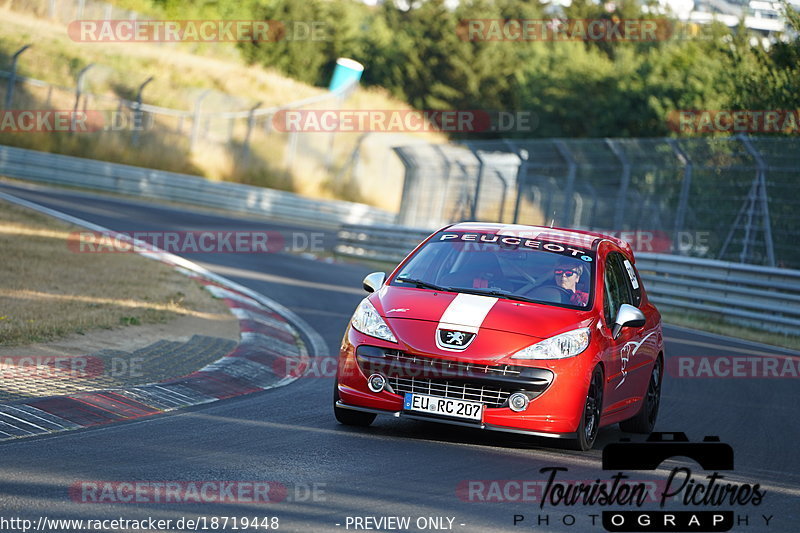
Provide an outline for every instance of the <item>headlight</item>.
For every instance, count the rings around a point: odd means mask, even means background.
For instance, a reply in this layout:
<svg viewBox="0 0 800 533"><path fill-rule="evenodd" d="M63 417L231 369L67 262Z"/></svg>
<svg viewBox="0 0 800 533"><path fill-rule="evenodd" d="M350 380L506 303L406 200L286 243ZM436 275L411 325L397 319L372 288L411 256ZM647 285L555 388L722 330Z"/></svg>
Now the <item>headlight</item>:
<svg viewBox="0 0 800 533"><path fill-rule="evenodd" d="M359 305L352 318L352 324L355 329L367 335L393 342L397 342L392 332L371 303L365 298Z"/></svg>
<svg viewBox="0 0 800 533"><path fill-rule="evenodd" d="M590 339L590 332L589 328L580 328L542 340L515 353L512 357L514 359L559 359L571 357L578 355L588 347Z"/></svg>

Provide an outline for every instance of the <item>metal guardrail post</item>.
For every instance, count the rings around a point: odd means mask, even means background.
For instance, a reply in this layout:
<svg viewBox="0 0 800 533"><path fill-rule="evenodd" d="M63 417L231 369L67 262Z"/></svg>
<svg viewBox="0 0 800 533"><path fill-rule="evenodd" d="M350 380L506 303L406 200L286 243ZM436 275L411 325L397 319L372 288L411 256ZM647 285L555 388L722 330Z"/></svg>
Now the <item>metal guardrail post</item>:
<svg viewBox="0 0 800 533"><path fill-rule="evenodd" d="M519 223L519 211L522 207L522 199L524 182L528 180L528 150L520 150L520 158L521 160L517 169L517 196L514 200L514 224Z"/></svg>
<svg viewBox="0 0 800 533"><path fill-rule="evenodd" d="M507 193L508 189L508 185L507 181L502 174L498 169L494 169L495 174L502 183L502 195L500 204L498 217L497 221L502 223L504 216L505 206Z"/></svg>
<svg viewBox="0 0 800 533"><path fill-rule="evenodd" d="M668 139L667 141L678 158L684 165L684 173L675 220L674 233L674 239L678 239L680 234L684 228L685 218L688 205L689 194L692 181L693 171L693 163L687 153L683 150L675 139Z"/></svg>
<svg viewBox="0 0 800 533"><path fill-rule="evenodd" d="M477 158L479 163L477 175L473 200L471 204L470 214L471 220L478 220L478 206L480 198L480 192L485 165L485 161L479 153L479 150L467 141L465 144L472 154Z"/></svg>
<svg viewBox="0 0 800 533"><path fill-rule="evenodd" d="M404 167L404 178L399 211L398 216L398 222L402 225L409 225L415 222L410 220L409 209L413 202L412 192L416 185L417 179L417 167L414 163L412 158L408 157L404 152L402 147L396 146L391 148L400 159Z"/></svg>
<svg viewBox="0 0 800 533"><path fill-rule="evenodd" d="M748 219L745 225L745 235L743 241L743 245L739 257L740 262L744 264L749 247L753 211L752 211L758 191L757 178L751 184L746 198L739 210L735 219L727 235L719 254L720 259L724 258L728 248L733 239L736 230L743 216Z"/></svg>
<svg viewBox="0 0 800 533"><path fill-rule="evenodd" d="M582 222L584 206L583 208L584 201L583 197L577 190L574 194L575 204L577 208L574 217L572 224L573 227L592 227L597 225L597 215L599 193L594 186L587 182L582 185L588 190L589 196L591 199L591 208L589 212L587 223ZM618 226L615 230L621 231Z"/></svg>
<svg viewBox="0 0 800 533"><path fill-rule="evenodd" d="M575 182L577 171L577 163L563 140L554 140L555 146L559 153L566 162L568 167L567 183L563 192L564 196L563 214L561 220L568 224L572 213L572 205L573 195L575 188ZM546 217L551 216L547 212ZM552 219L555 219L555 215L553 215Z"/></svg>
<svg viewBox="0 0 800 533"><path fill-rule="evenodd" d="M12 57L11 70L8 80L4 109L8 110L11 109L16 81L16 76L18 59L21 54L32 46L30 43L22 47L15 52Z"/></svg>
<svg viewBox="0 0 800 533"><path fill-rule="evenodd" d="M452 164L451 162L439 145L433 145L433 148L441 158L444 168L444 189L440 195L439 193L439 198L438 207L435 212L441 213L445 213L446 205L446 201L449 197L450 189L452 182L451 176L452 168Z"/></svg>
<svg viewBox="0 0 800 533"><path fill-rule="evenodd" d="M250 152L250 138L255 125L255 112L262 104L262 102L257 102L249 111L247 121L247 128L242 148L241 159L244 164L248 163Z"/></svg>
<svg viewBox="0 0 800 533"><path fill-rule="evenodd" d="M77 78L76 84L75 99L73 113L71 119L71 123L70 132L74 134L76 123L76 117L79 107L80 100L82 93L84 79L86 74L94 65L92 62L79 71Z"/></svg>
<svg viewBox="0 0 800 533"><path fill-rule="evenodd" d="M755 209L756 202L760 203L767 259L769 266L774 266L776 265L769 212L765 178L768 167L761 154L752 144L751 140L744 134L738 136L748 153L753 157L757 164L756 179L754 183L756 198L755 197L748 213L748 219L752 219L752 213ZM746 252L749 241L750 224L749 222L746 230L747 234L745 243L745 247L740 258L740 262L745 262L746 258Z"/></svg>
<svg viewBox="0 0 800 533"><path fill-rule="evenodd" d="M523 182L527 180L527 176L529 152L525 149L519 148L516 144L511 141L506 140L505 142L520 159L520 165L518 166L515 179L516 183L516 195L512 222L516 224L519 219L519 214L523 192Z"/></svg>
<svg viewBox="0 0 800 533"><path fill-rule="evenodd" d="M132 143L134 146L138 144L140 131L143 126L143 112L141 111L142 101L142 93L146 85L153 81L154 77L150 76L138 87L136 98L136 108L134 112Z"/></svg>
<svg viewBox="0 0 800 533"><path fill-rule="evenodd" d="M297 148L299 132L294 127L289 134L289 138L288 145L285 149L286 150L285 161L285 171L289 174L291 174L293 167L294 163L294 159Z"/></svg>
<svg viewBox="0 0 800 533"><path fill-rule="evenodd" d="M455 210L454 210L453 214L448 217L451 220L463 221L468 219L477 220L471 215L472 207L474 205L474 201L470 199L470 193L468 183L470 173L466 165L460 161L456 161L456 165L460 170L463 176L463 186L460 194L462 201L460 205L465 206L469 206L469 212L462 207L457 214Z"/></svg>
<svg viewBox="0 0 800 533"><path fill-rule="evenodd" d="M364 142L370 134L372 132L363 132L359 137L356 143L356 146L351 153L347 160L337 172L335 179L335 183L345 183L345 176L349 171L351 180L356 178L362 147Z"/></svg>
<svg viewBox="0 0 800 533"><path fill-rule="evenodd" d="M233 139L234 136L236 119L232 117L231 117L227 119L228 121L227 137L226 142L231 143Z"/></svg>
<svg viewBox="0 0 800 533"><path fill-rule="evenodd" d="M622 166L622 178L618 194L613 224L615 231L622 231L624 222L623 218L626 211L625 207L628 191L631 175L631 167L630 162L625 154L613 140L606 138L605 142L620 162Z"/></svg>
<svg viewBox="0 0 800 533"><path fill-rule="evenodd" d="M728 232L728 234L725 238L725 242L723 242L718 255L717 253L717 258L721 260L725 255L733 239L733 234L736 229L736 225L739 224L739 220L747 207L747 202L745 201L739 209L739 213L736 213L736 217L731 228ZM749 199L753 194L753 188L755 184L751 183L750 186L750 190L747 195Z"/></svg>
<svg viewBox="0 0 800 533"><path fill-rule="evenodd" d="M516 143L508 139L503 139L503 141L509 149L519 157L519 165L517 168L517 174L514 178L515 184L517 188L517 196L514 200L514 217L511 221L515 224L519 222L519 211L522 205L522 190L523 182L527 181L528 173L528 159L529 153L526 149L518 147Z"/></svg>
<svg viewBox="0 0 800 533"><path fill-rule="evenodd" d="M196 144L199 132L200 125L201 107L202 101L210 94L210 90L207 89L200 94L195 103L189 149L191 152Z"/></svg>

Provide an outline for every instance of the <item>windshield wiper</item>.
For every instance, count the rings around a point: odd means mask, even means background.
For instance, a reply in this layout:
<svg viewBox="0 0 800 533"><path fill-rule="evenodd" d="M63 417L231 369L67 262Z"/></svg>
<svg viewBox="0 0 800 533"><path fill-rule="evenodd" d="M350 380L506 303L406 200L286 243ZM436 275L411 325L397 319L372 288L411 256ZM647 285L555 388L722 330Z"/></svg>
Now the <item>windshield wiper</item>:
<svg viewBox="0 0 800 533"><path fill-rule="evenodd" d="M403 278L397 277L396 281L413 284L417 285L419 287L426 288L434 290L443 291L451 291L452 289L439 286L435 284L421 280L417 279L409 278Z"/></svg>
<svg viewBox="0 0 800 533"><path fill-rule="evenodd" d="M504 291L493 289L484 290L476 288L450 288L449 290L456 292L460 292L480 295L495 296L517 301L521 301L531 303L541 303L539 301Z"/></svg>

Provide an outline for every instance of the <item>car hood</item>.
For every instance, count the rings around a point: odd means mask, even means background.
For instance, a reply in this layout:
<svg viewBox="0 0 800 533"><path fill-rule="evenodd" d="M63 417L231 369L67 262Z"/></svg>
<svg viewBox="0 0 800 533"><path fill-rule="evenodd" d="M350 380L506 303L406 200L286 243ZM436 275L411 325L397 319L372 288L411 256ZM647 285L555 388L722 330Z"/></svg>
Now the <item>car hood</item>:
<svg viewBox="0 0 800 533"><path fill-rule="evenodd" d="M490 330L524 336L533 342L572 329L590 325L593 315L591 310L584 311L548 305L514 301L501 298L403 287L386 286L370 298L378 313L390 323L400 327L399 321L418 321Z"/></svg>

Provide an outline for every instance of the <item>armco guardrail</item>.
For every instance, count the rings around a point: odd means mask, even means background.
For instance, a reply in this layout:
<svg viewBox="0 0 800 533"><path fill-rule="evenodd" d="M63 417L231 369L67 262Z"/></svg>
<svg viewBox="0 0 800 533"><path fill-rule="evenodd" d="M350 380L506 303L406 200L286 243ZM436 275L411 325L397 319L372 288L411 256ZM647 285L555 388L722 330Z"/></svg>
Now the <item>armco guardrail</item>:
<svg viewBox="0 0 800 533"><path fill-rule="evenodd" d="M711 314L727 321L791 335L800 335L800 271L774 268L681 256L640 252L636 254L636 266L645 282L649 297L661 308L700 314ZM345 225L340 229L336 253L346 256L397 263L422 240L430 235L430 231L396 226Z"/></svg>
<svg viewBox="0 0 800 533"><path fill-rule="evenodd" d="M293 193L227 182L215 182L199 177L144 168L4 146L0 146L0 175L31 181L72 186L172 201L255 214L281 220L335 227L345 223L382 224L395 222L395 215L363 204L340 201L314 200Z"/></svg>
<svg viewBox="0 0 800 533"><path fill-rule="evenodd" d="M383 262L399 262L424 239L430 235L431 231L403 227L392 225L344 225L339 230L335 252L341 255Z"/></svg>
<svg viewBox="0 0 800 533"><path fill-rule="evenodd" d="M800 271L664 254L638 253L636 266L645 282L649 296L661 307L703 313L712 313L729 321L746 324L762 329L800 336Z"/></svg>

